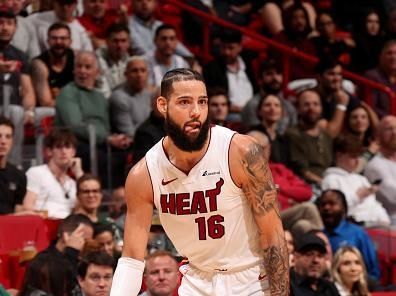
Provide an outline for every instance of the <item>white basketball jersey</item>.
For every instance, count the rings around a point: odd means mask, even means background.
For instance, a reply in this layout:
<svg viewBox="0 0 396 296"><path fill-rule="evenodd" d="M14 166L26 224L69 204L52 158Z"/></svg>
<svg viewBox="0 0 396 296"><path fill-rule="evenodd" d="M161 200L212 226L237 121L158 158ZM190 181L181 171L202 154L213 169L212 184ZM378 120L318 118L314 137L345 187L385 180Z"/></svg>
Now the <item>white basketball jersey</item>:
<svg viewBox="0 0 396 296"><path fill-rule="evenodd" d="M258 232L250 206L241 189L235 185L231 177L229 167L229 148L234 132L224 127L215 126L210 129L210 142L205 155L191 170L187 175L172 164L166 156L161 141L154 146L145 156L153 187L155 205L158 210L162 226L180 254L188 258L190 264L204 271L234 271L243 269L256 264L261 261Z"/></svg>

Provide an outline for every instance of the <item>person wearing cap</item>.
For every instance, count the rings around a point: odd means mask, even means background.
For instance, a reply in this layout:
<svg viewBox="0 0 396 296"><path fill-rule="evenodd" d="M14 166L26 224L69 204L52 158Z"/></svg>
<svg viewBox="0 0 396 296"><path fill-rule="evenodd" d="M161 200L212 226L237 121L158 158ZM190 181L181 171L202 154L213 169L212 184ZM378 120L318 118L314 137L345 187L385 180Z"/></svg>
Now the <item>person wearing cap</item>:
<svg viewBox="0 0 396 296"><path fill-rule="evenodd" d="M54 10L31 14L27 19L31 25L31 26L36 28L36 33L39 46L41 53L49 48L48 39L48 29L53 23L60 22L64 22L70 27L72 44L71 43L71 48L75 50L81 50L92 51L93 47L87 32L85 29L76 18L75 13L77 5L77 0L53 0Z"/></svg>
<svg viewBox="0 0 396 296"><path fill-rule="evenodd" d="M336 253L339 248L346 245L355 246L361 252L367 268L369 276L376 279L380 279L380 272L378 259L374 245L369 236L364 229L357 225L348 221L346 217L348 210L348 205L344 193L336 189L329 189L321 193L316 202L325 227L324 232L329 239L333 253Z"/></svg>
<svg viewBox="0 0 396 296"><path fill-rule="evenodd" d="M344 193L348 204L348 216L352 216L356 221L364 223L368 226L385 226L390 225L390 218L387 212L382 205L377 200L375 195L379 186L375 184L371 184L365 176L358 174L354 172L359 163L359 157L362 151L362 147L358 138L351 135L343 135L335 139L333 148L335 155L335 166L327 169L324 173L324 178L321 183L322 190L331 189L338 189Z"/></svg>
<svg viewBox="0 0 396 296"><path fill-rule="evenodd" d="M339 296L336 286L331 282L323 278L323 276L326 270L326 245L324 241L313 233L306 233L296 241L294 256L294 269L292 269L290 278L291 282L291 295L298 296L309 296L313 295L330 296Z"/></svg>

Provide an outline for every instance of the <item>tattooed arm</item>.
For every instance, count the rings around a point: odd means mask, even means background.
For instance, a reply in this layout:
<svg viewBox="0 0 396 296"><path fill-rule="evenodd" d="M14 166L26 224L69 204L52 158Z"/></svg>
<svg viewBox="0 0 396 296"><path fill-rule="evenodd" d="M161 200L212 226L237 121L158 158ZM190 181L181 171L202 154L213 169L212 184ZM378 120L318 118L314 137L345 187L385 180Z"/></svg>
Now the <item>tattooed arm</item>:
<svg viewBox="0 0 396 296"><path fill-rule="evenodd" d="M252 138L242 135L235 135L232 142L230 152L230 162L231 174L236 183L241 187L251 205L260 235L260 243L263 249L263 255L264 263L270 286L271 296L282 296L289 295L289 277L288 254L278 207L277 191L273 181L271 173L264 155L263 147L255 142Z"/></svg>

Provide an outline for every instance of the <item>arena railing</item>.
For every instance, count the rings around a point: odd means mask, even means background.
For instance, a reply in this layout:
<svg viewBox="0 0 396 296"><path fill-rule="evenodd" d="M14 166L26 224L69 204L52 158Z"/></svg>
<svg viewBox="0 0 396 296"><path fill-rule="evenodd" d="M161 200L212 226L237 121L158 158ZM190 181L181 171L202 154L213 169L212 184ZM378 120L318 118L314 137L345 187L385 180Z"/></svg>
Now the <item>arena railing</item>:
<svg viewBox="0 0 396 296"><path fill-rule="evenodd" d="M292 48L255 32L248 28L239 26L223 20L215 16L206 13L177 0L162 0L162 3L170 4L180 9L199 17L203 20L203 34L202 57L206 62L211 57L210 50L210 26L213 24L219 25L223 27L240 31L244 35L282 53L284 57L282 61L285 81L289 81L290 67L292 66L290 63L290 58L293 57L314 65L318 62L318 58L312 55L307 54L295 48ZM352 72L345 70L343 72L344 77L353 81L359 88L360 93L365 101L372 106L373 104L372 99L373 91L378 91L386 94L389 98L390 114L396 115L396 95L390 88L380 83L374 81Z"/></svg>

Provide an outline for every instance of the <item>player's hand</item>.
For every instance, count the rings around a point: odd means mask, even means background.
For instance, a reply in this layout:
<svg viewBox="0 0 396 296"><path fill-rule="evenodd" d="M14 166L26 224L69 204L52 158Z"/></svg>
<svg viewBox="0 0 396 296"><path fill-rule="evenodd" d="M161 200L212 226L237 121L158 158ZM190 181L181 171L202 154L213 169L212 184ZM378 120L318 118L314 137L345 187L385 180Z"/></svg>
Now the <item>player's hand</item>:
<svg viewBox="0 0 396 296"><path fill-rule="evenodd" d="M84 231L84 225L81 224L70 234L66 232L63 233L63 239L65 243L66 246L72 248L76 249L80 251L82 250L85 244Z"/></svg>

